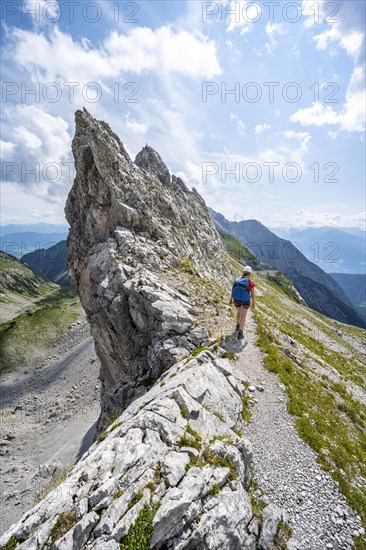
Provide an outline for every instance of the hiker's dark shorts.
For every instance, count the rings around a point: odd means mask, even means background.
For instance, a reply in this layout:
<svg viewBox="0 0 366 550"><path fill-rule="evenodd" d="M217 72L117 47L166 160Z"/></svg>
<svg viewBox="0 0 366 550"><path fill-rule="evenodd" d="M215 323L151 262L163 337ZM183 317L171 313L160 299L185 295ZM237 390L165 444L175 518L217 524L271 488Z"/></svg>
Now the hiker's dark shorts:
<svg viewBox="0 0 366 550"><path fill-rule="evenodd" d="M250 305L250 301L234 301L234 304L236 308L242 307L246 309L249 309Z"/></svg>

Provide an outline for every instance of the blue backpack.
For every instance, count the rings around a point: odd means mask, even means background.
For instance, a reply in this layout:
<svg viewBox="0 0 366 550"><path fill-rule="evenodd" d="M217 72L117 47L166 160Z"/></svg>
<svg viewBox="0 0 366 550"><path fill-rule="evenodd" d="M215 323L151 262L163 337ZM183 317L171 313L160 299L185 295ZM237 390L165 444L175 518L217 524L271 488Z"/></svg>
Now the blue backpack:
<svg viewBox="0 0 366 550"><path fill-rule="evenodd" d="M250 301L250 294L248 289L249 285L249 278L245 277L246 278L239 278L235 279L232 290L232 297L234 301L241 301L246 302Z"/></svg>

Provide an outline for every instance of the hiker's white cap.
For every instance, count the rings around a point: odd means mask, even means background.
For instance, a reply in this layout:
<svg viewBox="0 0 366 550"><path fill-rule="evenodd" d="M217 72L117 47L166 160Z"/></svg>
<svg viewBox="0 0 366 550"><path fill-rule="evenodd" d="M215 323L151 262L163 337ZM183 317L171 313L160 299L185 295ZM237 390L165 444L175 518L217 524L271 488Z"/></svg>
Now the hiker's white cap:
<svg viewBox="0 0 366 550"><path fill-rule="evenodd" d="M246 273L252 273L252 268L250 266L246 266L243 268L243 272Z"/></svg>

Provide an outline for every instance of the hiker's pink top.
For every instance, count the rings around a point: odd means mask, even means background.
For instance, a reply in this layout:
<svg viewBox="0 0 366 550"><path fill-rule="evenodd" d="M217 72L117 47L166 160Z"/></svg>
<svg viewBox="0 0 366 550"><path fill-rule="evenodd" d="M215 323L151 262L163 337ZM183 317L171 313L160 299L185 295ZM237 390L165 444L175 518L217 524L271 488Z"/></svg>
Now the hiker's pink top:
<svg viewBox="0 0 366 550"><path fill-rule="evenodd" d="M249 293L252 289L253 288L255 287L255 282L250 279L249 278L248 289Z"/></svg>

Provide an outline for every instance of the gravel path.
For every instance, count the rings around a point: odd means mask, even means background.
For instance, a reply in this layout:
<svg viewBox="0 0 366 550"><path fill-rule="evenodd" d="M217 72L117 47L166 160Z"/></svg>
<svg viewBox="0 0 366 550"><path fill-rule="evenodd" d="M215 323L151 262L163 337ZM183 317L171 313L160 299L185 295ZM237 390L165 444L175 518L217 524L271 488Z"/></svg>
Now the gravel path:
<svg viewBox="0 0 366 550"><path fill-rule="evenodd" d="M0 433L1 498L0 503L0 535L33 506L40 493L48 487L51 480L60 479L63 474L68 471L87 449L91 445L95 431L94 425L98 417L100 409L99 401L100 385L98 380L99 362L95 354L93 337L91 338L85 318L77 322L53 350L50 359L35 368L17 369L0 377L1 418Z"/></svg>
<svg viewBox="0 0 366 550"><path fill-rule="evenodd" d="M253 444L254 464L254 476L259 486L271 500L286 511L289 523L293 530L293 534L288 546L290 550L347 550L353 548L352 536L358 535L362 527L359 516L348 506L344 497L339 491L336 484L330 476L322 470L316 461L316 454L299 436L294 426L294 418L287 411L287 397L284 392L284 387L275 374L266 370L262 361L263 354L255 345L256 333L256 325L251 315L248 320L245 337L247 344L236 365L250 380L253 386L262 386L265 390L252 393L256 401L250 425L246 430L246 434Z"/></svg>

